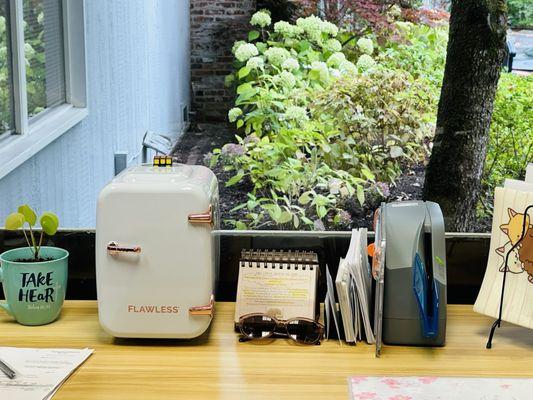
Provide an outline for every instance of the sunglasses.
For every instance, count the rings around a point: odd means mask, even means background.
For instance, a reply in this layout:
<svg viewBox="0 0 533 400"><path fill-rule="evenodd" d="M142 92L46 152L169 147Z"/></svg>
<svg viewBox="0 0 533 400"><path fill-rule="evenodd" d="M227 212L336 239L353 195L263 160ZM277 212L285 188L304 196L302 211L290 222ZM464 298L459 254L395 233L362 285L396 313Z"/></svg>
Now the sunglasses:
<svg viewBox="0 0 533 400"><path fill-rule="evenodd" d="M280 320L266 314L257 313L242 315L237 323L242 336L239 340L242 342L250 340L263 339L269 338L276 334L286 336L291 339L300 344L314 344L319 345L324 333L324 326L312 319L301 317L292 318L287 320Z"/></svg>

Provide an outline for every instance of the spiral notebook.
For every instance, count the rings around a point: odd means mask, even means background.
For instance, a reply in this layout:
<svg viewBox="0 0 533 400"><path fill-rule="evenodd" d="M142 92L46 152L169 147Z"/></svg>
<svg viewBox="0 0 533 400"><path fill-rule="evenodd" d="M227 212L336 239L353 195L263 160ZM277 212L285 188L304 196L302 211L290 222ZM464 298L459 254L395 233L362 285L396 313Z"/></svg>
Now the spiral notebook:
<svg viewBox="0 0 533 400"><path fill-rule="evenodd" d="M243 315L253 313L265 313L280 319L289 319L295 317L315 318L317 279L319 269L317 254L312 252L298 251L282 251L242 250L239 266L239 273L235 314L235 323Z"/></svg>

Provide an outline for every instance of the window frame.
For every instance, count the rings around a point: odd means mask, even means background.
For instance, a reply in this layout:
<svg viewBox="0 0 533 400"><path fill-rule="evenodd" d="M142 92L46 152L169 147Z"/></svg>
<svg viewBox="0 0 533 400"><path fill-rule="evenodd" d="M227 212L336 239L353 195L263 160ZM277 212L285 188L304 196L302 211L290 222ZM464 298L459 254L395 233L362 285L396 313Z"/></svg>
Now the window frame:
<svg viewBox="0 0 533 400"><path fill-rule="evenodd" d="M9 0L10 13L9 18L12 61L14 115L15 130L0 134L0 179L1 179L81 121L88 115L87 101L87 77L86 72L84 0L62 0L63 45L64 49L65 77L65 88L66 94L65 103L47 109L31 118L28 117L26 82L26 71L24 50L23 7L23 0Z"/></svg>

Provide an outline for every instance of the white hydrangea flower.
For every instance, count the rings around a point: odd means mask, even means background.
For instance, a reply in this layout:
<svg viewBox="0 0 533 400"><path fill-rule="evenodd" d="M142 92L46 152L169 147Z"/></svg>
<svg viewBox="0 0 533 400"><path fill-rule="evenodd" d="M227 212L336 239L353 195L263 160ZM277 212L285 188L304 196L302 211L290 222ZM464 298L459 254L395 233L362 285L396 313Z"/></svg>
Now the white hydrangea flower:
<svg viewBox="0 0 533 400"><path fill-rule="evenodd" d="M291 71L294 70L299 69L300 66L297 60L291 57L292 58L287 58L281 65L283 69Z"/></svg>
<svg viewBox="0 0 533 400"><path fill-rule="evenodd" d="M251 25L258 26L263 28L270 25L271 23L271 18L268 12L264 11L259 11L252 15L251 20L251 22L250 20Z"/></svg>
<svg viewBox="0 0 533 400"><path fill-rule="evenodd" d="M338 69L340 70L341 74L346 75L354 74L358 73L358 70L356 66L351 62L347 60L344 60L339 64Z"/></svg>
<svg viewBox="0 0 533 400"><path fill-rule="evenodd" d="M330 68L329 71L330 75L336 78L341 77L342 74L341 74L340 70L334 68Z"/></svg>
<svg viewBox="0 0 533 400"><path fill-rule="evenodd" d="M24 50L26 58L31 59L35 55L35 51L33 47L29 43L25 43L24 46Z"/></svg>
<svg viewBox="0 0 533 400"><path fill-rule="evenodd" d="M290 72L286 71L282 71L280 74L275 76L275 82L281 86L285 88L287 88L292 89L296 84L296 79L294 75Z"/></svg>
<svg viewBox="0 0 533 400"><path fill-rule="evenodd" d="M263 67L264 66L264 62L263 58L259 57L255 56L257 57L253 57L248 60L246 66L251 69L259 69Z"/></svg>
<svg viewBox="0 0 533 400"><path fill-rule="evenodd" d="M235 41L232 48L232 54L235 54L236 51L241 45L246 43L245 41L241 40L237 41Z"/></svg>
<svg viewBox="0 0 533 400"><path fill-rule="evenodd" d="M398 28L405 33L409 33L413 25L411 22L403 21L397 21L393 24L395 24L397 28Z"/></svg>
<svg viewBox="0 0 533 400"><path fill-rule="evenodd" d="M249 43L246 43L242 44L237 48L235 52L235 56L239 61L244 62L251 58L251 57L256 56L259 54L257 47L253 44Z"/></svg>
<svg viewBox="0 0 533 400"><path fill-rule="evenodd" d="M327 65L331 67L338 67L342 62L346 60L346 58L344 54L340 52L335 52L337 53L333 53L327 60Z"/></svg>
<svg viewBox="0 0 533 400"><path fill-rule="evenodd" d="M340 52L342 48L342 46L340 42L336 39L329 39L324 43L323 47L327 50L334 52Z"/></svg>
<svg viewBox="0 0 533 400"><path fill-rule="evenodd" d="M373 53L374 49L373 43L371 39L367 38L360 38L357 42L357 46L360 51L365 54L371 55Z"/></svg>
<svg viewBox="0 0 533 400"><path fill-rule="evenodd" d="M319 41L321 37L322 29L322 25L323 21L317 17L313 15L305 18L297 18L296 25L302 29L312 40Z"/></svg>
<svg viewBox="0 0 533 400"><path fill-rule="evenodd" d="M396 18L400 17L402 14L402 8L395 4L388 10L387 14L389 17Z"/></svg>
<svg viewBox="0 0 533 400"><path fill-rule="evenodd" d="M311 70L314 70L319 72L320 79L322 82L326 82L329 78L329 70L327 65L325 62L317 61L313 61L311 65Z"/></svg>
<svg viewBox="0 0 533 400"><path fill-rule="evenodd" d="M338 32L338 27L334 24L330 22L326 21L321 21L321 29L323 32L328 34L334 37L337 36Z"/></svg>
<svg viewBox="0 0 533 400"><path fill-rule="evenodd" d="M283 48L277 47L271 47L265 51L265 55L271 64L279 66L287 59L291 56L290 55L289 51Z"/></svg>
<svg viewBox="0 0 533 400"><path fill-rule="evenodd" d="M308 120L309 118L307 114L307 112L305 108L297 106L289 106L286 110L284 115L286 120L293 120L299 122L304 122Z"/></svg>
<svg viewBox="0 0 533 400"><path fill-rule="evenodd" d="M287 38L290 38L295 37L302 33L303 33L303 29L299 26L293 25L285 21L279 21L274 24L274 32L278 33Z"/></svg>
<svg viewBox="0 0 533 400"><path fill-rule="evenodd" d="M373 67L376 63L374 59L370 56L366 54L362 54L359 58L357 62L357 67L364 71L369 69Z"/></svg>
<svg viewBox="0 0 533 400"><path fill-rule="evenodd" d="M240 108L236 107L231 109L228 112L228 116L229 122L233 122L232 123L236 121L238 117L242 115L242 111Z"/></svg>

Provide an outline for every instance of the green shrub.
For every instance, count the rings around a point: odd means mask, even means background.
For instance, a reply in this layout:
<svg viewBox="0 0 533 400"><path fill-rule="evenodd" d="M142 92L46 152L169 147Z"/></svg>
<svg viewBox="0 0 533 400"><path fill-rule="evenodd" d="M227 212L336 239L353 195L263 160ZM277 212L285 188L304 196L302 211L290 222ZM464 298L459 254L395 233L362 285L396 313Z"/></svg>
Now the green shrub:
<svg viewBox="0 0 533 400"><path fill-rule="evenodd" d="M331 87L317 93L316 98L311 105L311 112L316 118L336 127L337 134L331 144L331 149L323 158L332 168L344 170L355 176L365 176L381 182L394 183L401 172L401 165L408 163L412 164L422 162L427 155L421 144L433 134L433 113L432 102L425 91L426 87L414 80L410 74L402 71L392 71L382 68L377 68L368 73L339 80Z"/></svg>
<svg viewBox="0 0 533 400"><path fill-rule="evenodd" d="M508 0L507 3L508 10L509 22L511 26L522 26L533 27L533 0Z"/></svg>
<svg viewBox="0 0 533 400"><path fill-rule="evenodd" d="M524 179L527 164L533 162L533 76L522 76L510 73L502 73L496 95L489 140L483 183L484 187L487 192L484 212L491 213L490 203L494 188L502 184L506 178Z"/></svg>
<svg viewBox="0 0 533 400"><path fill-rule="evenodd" d="M376 44L369 36L355 40L348 59L336 38L338 31L337 27L316 17L301 18L293 25L282 21L274 24L273 33L266 30L270 23L268 13L260 12L252 16L252 23L261 29L249 32L249 42L236 42L234 49L236 72L226 80L235 86L238 97L227 117L245 132L236 142L214 150L211 165L221 162L226 170L232 170L236 173L226 184L233 185L246 178L252 182L253 190L237 209L246 209L246 221L228 221L238 228L259 228L274 223L283 227L320 227L326 225L349 226L349 216L343 209L344 202L355 196L362 205L365 200L365 191L380 192L385 182L392 183L399 173L401 164L411 162L419 156L423 136L427 135L430 119L425 116L427 99L422 89L408 73L391 72L374 61Z"/></svg>

